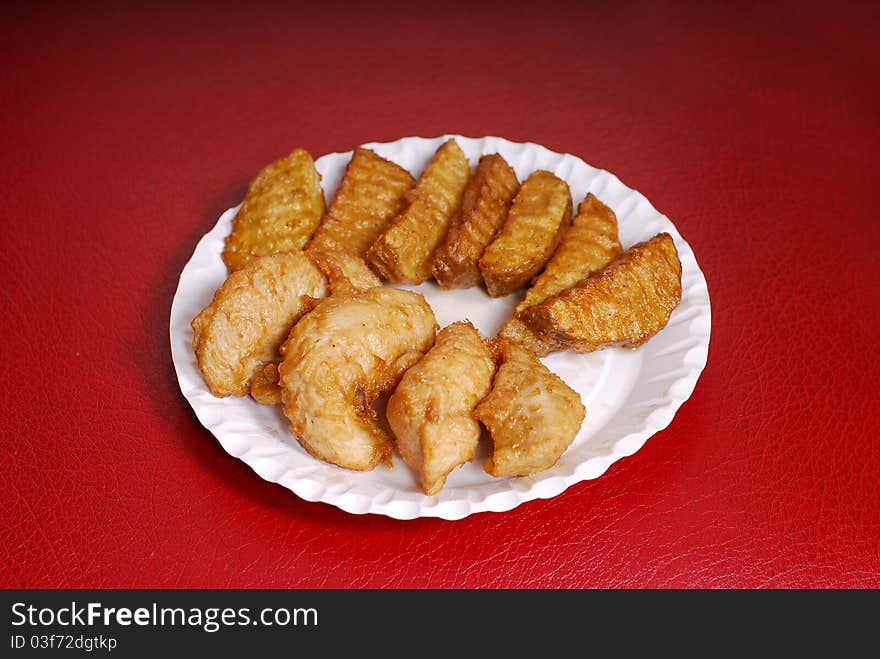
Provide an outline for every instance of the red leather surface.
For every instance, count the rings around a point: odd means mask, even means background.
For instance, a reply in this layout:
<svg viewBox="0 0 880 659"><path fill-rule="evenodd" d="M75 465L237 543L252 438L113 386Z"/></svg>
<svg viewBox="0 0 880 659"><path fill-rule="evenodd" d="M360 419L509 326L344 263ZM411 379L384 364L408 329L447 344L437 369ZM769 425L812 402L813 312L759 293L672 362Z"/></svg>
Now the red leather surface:
<svg viewBox="0 0 880 659"><path fill-rule="evenodd" d="M876 341L880 317L878 158L880 154L880 8L838 3L707 7L697 2L660 9L653 3L540 4L528 9L492 2L430 5L317 3L313 6L167 4L4 6L0 30L3 315L0 586L30 587L880 587L880 360ZM222 211L240 201L248 181L260 166L299 145L318 155L370 141L449 132L534 141L614 172L671 218L692 246L708 279L714 311L709 362L694 393L670 426L598 479L503 514L481 513L458 522L361 517L299 499L226 454L196 420L176 386L167 332L171 300L181 268Z"/></svg>

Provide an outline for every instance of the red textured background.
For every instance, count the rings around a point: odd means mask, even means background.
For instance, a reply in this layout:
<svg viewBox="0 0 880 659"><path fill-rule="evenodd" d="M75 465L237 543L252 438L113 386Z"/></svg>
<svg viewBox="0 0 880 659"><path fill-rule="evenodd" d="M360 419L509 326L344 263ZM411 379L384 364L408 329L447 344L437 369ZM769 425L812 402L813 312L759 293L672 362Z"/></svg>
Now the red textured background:
<svg viewBox="0 0 880 659"><path fill-rule="evenodd" d="M0 10L0 172L2 176L2 401L0 585L23 587L880 587L880 352L876 343L880 324L880 169L880 9L875 3L716 7L678 3L663 10L654 2L516 6L512 3L469 3L456 10L382 3L297 7L252 2L238 6L161 3L77 7L71 3ZM179 391L171 362L167 326L176 279L198 240L224 209L238 203L257 168L299 145L318 155L370 141L448 132L535 141L616 173L671 218L694 249L709 282L714 315L709 362L692 396L669 427L595 481L580 483L552 500L531 502L505 514L482 513L457 522L360 517L299 499L226 454L196 420Z"/></svg>

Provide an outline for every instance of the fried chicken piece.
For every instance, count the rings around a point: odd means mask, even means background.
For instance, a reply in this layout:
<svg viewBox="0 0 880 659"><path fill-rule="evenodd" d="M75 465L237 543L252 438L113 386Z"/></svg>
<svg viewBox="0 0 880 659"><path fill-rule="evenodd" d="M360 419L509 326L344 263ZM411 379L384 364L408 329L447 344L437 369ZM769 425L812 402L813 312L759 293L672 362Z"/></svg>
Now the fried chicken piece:
<svg viewBox="0 0 880 659"><path fill-rule="evenodd" d="M568 184L548 171L538 170L530 175L523 183L512 204L505 222L495 239L491 242L480 259L479 264L489 294L494 297L500 297L526 285L533 277L539 273L558 245L565 230L571 221L572 202Z"/></svg>
<svg viewBox="0 0 880 659"><path fill-rule="evenodd" d="M381 279L369 268L364 260L358 256L345 251L329 250L310 247L305 251L308 257L328 279L330 293L335 294L341 292L363 290L382 285Z"/></svg>
<svg viewBox="0 0 880 659"><path fill-rule="evenodd" d="M319 175L310 154L301 148L287 156L270 164L260 171L250 185L244 201L233 221L231 233L226 237L222 258L230 271L239 269L254 257L302 249L317 226L324 212L325 203Z"/></svg>
<svg viewBox="0 0 880 659"><path fill-rule="evenodd" d="M622 250L618 235L617 219L613 211L589 192L579 206L577 214L563 236L562 240L544 270L535 280L515 309L513 317L501 328L498 335L517 342L541 357L561 347L546 337L539 336L532 332L517 316L525 310L569 288L593 273L603 268L616 258Z"/></svg>
<svg viewBox="0 0 880 659"><path fill-rule="evenodd" d="M302 252L273 255L256 258L242 268L230 274L216 292L211 303L192 320L193 345L199 368L211 392L216 396L245 395L255 373L277 356L278 347L286 338L291 326L310 309L314 299L326 295L326 279Z"/></svg>
<svg viewBox="0 0 880 659"><path fill-rule="evenodd" d="M414 180L407 170L367 149L358 148L354 152L334 198L309 244L309 248L346 251L361 257L387 227L393 218L402 211L406 203L406 192L414 185Z"/></svg>
<svg viewBox="0 0 880 659"><path fill-rule="evenodd" d="M282 404L281 391L279 380L278 367L282 360L278 358L266 364L255 372L250 384L250 394L255 401L261 404L271 406Z"/></svg>
<svg viewBox="0 0 880 659"><path fill-rule="evenodd" d="M451 219L459 209L470 172L470 167L467 159L454 139L450 139L439 148L412 190L408 194L408 206L373 244L367 252L367 259L385 280L396 283L419 284L431 275L432 254L446 234Z"/></svg>
<svg viewBox="0 0 880 659"><path fill-rule="evenodd" d="M495 366L488 348L473 325L468 322L456 322L439 331L433 348L417 363L406 372L388 402L386 413L389 424L397 439L398 448L404 461L417 473L426 495L434 495L443 487L449 472L473 458L481 432L479 424L471 416L474 407L489 391Z"/></svg>
<svg viewBox="0 0 880 659"><path fill-rule="evenodd" d="M348 253L331 250L325 251L310 248L305 252L309 259L327 279L330 294L362 290L381 285L381 282L361 258ZM267 405L281 405L281 388L279 381L278 367L282 360L278 358L256 371L250 385L250 393L256 402ZM303 315L312 309L317 302L316 298L303 311Z"/></svg>
<svg viewBox="0 0 880 659"><path fill-rule="evenodd" d="M534 354L514 343L497 338L492 344L500 362L490 392L474 409L474 417L481 421L490 433L494 444L493 453L483 466L486 472L497 477L530 475L551 468L570 445L580 428L586 413L578 393L571 389L564 381L542 364Z"/></svg>
<svg viewBox="0 0 880 659"><path fill-rule="evenodd" d="M465 288L478 285L483 281L479 266L479 259L504 222L512 200L519 188L519 182L513 170L500 154L483 155L465 190L461 207L454 217L445 239L433 256L432 274L442 289Z"/></svg>
<svg viewBox="0 0 880 659"><path fill-rule="evenodd" d="M661 233L647 241L633 246L601 271L589 277L567 290L523 311L520 318L531 330L568 350L588 352L611 346L637 348L665 327L673 310L681 301L681 266L673 240L669 234Z"/></svg>
<svg viewBox="0 0 880 659"><path fill-rule="evenodd" d="M314 456L342 467L358 470L370 470L380 463L389 464L393 447L390 436L379 423L371 404L379 395L394 388L405 370L414 364L433 344L436 322L432 311L422 294L381 286L362 291L350 291L334 294L323 300L293 328L283 350L284 357L279 369L284 408L291 430L305 450Z"/></svg>
<svg viewBox="0 0 880 659"><path fill-rule="evenodd" d="M529 329L521 319L514 315L502 326L497 335L498 338L503 338L513 342L528 350L537 356L541 357L560 349L560 346L546 336L539 335Z"/></svg>

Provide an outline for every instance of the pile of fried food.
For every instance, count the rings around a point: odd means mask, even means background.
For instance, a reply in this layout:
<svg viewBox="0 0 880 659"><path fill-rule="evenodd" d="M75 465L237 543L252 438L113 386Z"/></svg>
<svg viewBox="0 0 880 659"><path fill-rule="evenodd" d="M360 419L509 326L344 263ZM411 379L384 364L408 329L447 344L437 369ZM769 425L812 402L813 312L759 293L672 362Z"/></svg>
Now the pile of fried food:
<svg viewBox="0 0 880 659"><path fill-rule="evenodd" d="M441 145L417 181L400 166L367 149L357 148L328 209L312 157L302 148L264 168L251 183L221 255L230 273L208 306L193 319L193 345L201 373L214 396L250 395L261 404L282 405L293 435L310 455L348 469L369 470L381 463L390 466L394 446L417 475L426 494L437 494L451 471L473 458L484 426L493 446L484 471L496 477L525 476L553 467L574 439L586 414L579 395L537 358L559 350L589 352L610 346L638 347L662 329L681 298L681 267L672 238L665 232L623 251L614 212L589 193L572 220L572 200L567 183L548 171L534 171L520 184L511 166L498 154L482 155L474 172L458 144L451 139ZM456 322L440 330L424 296L382 283L419 284L431 277L446 289L484 285L490 296L502 296L528 286L512 316L493 339L486 341L469 322ZM376 412L378 398L388 403L384 415Z"/></svg>

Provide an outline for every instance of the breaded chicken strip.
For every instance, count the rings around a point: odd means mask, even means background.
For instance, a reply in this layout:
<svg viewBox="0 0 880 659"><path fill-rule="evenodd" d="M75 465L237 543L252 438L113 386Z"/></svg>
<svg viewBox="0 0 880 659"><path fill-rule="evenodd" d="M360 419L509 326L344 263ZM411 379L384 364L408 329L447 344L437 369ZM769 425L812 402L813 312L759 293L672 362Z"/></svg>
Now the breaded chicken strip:
<svg viewBox="0 0 880 659"><path fill-rule="evenodd" d="M309 244L309 248L344 251L362 256L387 227L391 220L402 211L406 203L406 192L414 185L414 180L407 170L367 149L358 148L354 152L334 198Z"/></svg>
<svg viewBox="0 0 880 659"><path fill-rule="evenodd" d="M681 300L681 266L673 240L669 234L661 233L647 241L633 246L605 268L560 294L522 312L521 319L531 330L568 350L588 352L611 346L637 348L665 327L673 310Z"/></svg>
<svg viewBox="0 0 880 659"><path fill-rule="evenodd" d="M330 294L362 290L381 285L381 282L361 258L348 253L335 251L324 251L311 248L305 252L309 259L327 279ZM251 396L260 404L271 405L281 404L281 388L279 382L278 367L282 361L279 357L256 371L250 385ZM304 308L303 315L312 309L317 302L315 298Z"/></svg>
<svg viewBox="0 0 880 659"><path fill-rule="evenodd" d="M270 164L260 171L250 185L244 201L233 221L231 234L226 237L222 258L230 271L240 268L254 257L302 249L317 226L324 212L324 198L319 175L310 154L302 149L297 149L288 156Z"/></svg>
<svg viewBox="0 0 880 659"><path fill-rule="evenodd" d="M433 343L436 323L432 310L421 294L381 286L362 291L341 292L320 301L312 312L295 325L283 349L284 358L279 368L285 414L290 422L291 430L305 450L314 456L342 467L358 470L370 470L380 463L389 464L393 446L390 437L378 422L371 404L379 395L394 388L405 370L414 364Z"/></svg>
<svg viewBox="0 0 880 659"><path fill-rule="evenodd" d="M474 410L474 416L484 424L492 437L494 448L491 456L484 465L485 471L494 476L525 476L548 469L554 465L569 446L580 429L586 412L579 395L542 364L535 355L515 343L497 339L493 343L499 362L491 391Z"/></svg>
<svg viewBox="0 0 880 659"><path fill-rule="evenodd" d="M465 190L461 207L452 220L448 233L433 257L432 275L442 288L465 288L478 285L483 281L479 266L479 259L504 222L512 200L520 185L513 169L499 154L483 155Z"/></svg>
<svg viewBox="0 0 880 659"><path fill-rule="evenodd" d="M403 459L417 473L426 495L433 495L441 490L450 471L473 458L481 432L480 426L471 416L474 406L489 392L495 367L488 348L473 325L468 322L456 322L439 331L434 346L422 359L406 372L388 402L386 413L389 424L397 439L397 445Z"/></svg>
<svg viewBox="0 0 880 659"><path fill-rule="evenodd" d="M544 170L538 170L530 175L523 183L512 204L505 222L495 239L489 244L479 262L483 277L490 295L496 297L506 295L526 285L544 266L556 248L571 220L572 203L569 188L566 182Z"/></svg>
<svg viewBox="0 0 880 659"><path fill-rule="evenodd" d="M560 348L546 337L540 337L531 331L517 316L523 311L569 288L593 273L603 268L619 255L622 249L618 236L617 220L614 212L589 192L579 206L577 214L563 236L562 240L544 270L536 279L516 308L513 316L501 329L498 335L517 342L541 356Z"/></svg>
<svg viewBox="0 0 880 659"><path fill-rule="evenodd" d="M451 219L459 209L470 172L470 167L467 159L454 139L450 139L440 147L412 190L408 194L409 204L405 210L395 218L387 229L373 244L367 252L367 259L383 278L394 283L419 284L430 276L433 253L446 234Z"/></svg>
<svg viewBox="0 0 880 659"><path fill-rule="evenodd" d="M256 258L242 268L230 274L216 292L210 305L198 314L192 322L194 347L199 369L214 396L245 395L254 373L276 357L278 349L295 321L310 309L314 299L325 296L327 291L325 277L302 252L275 255Z"/></svg>

